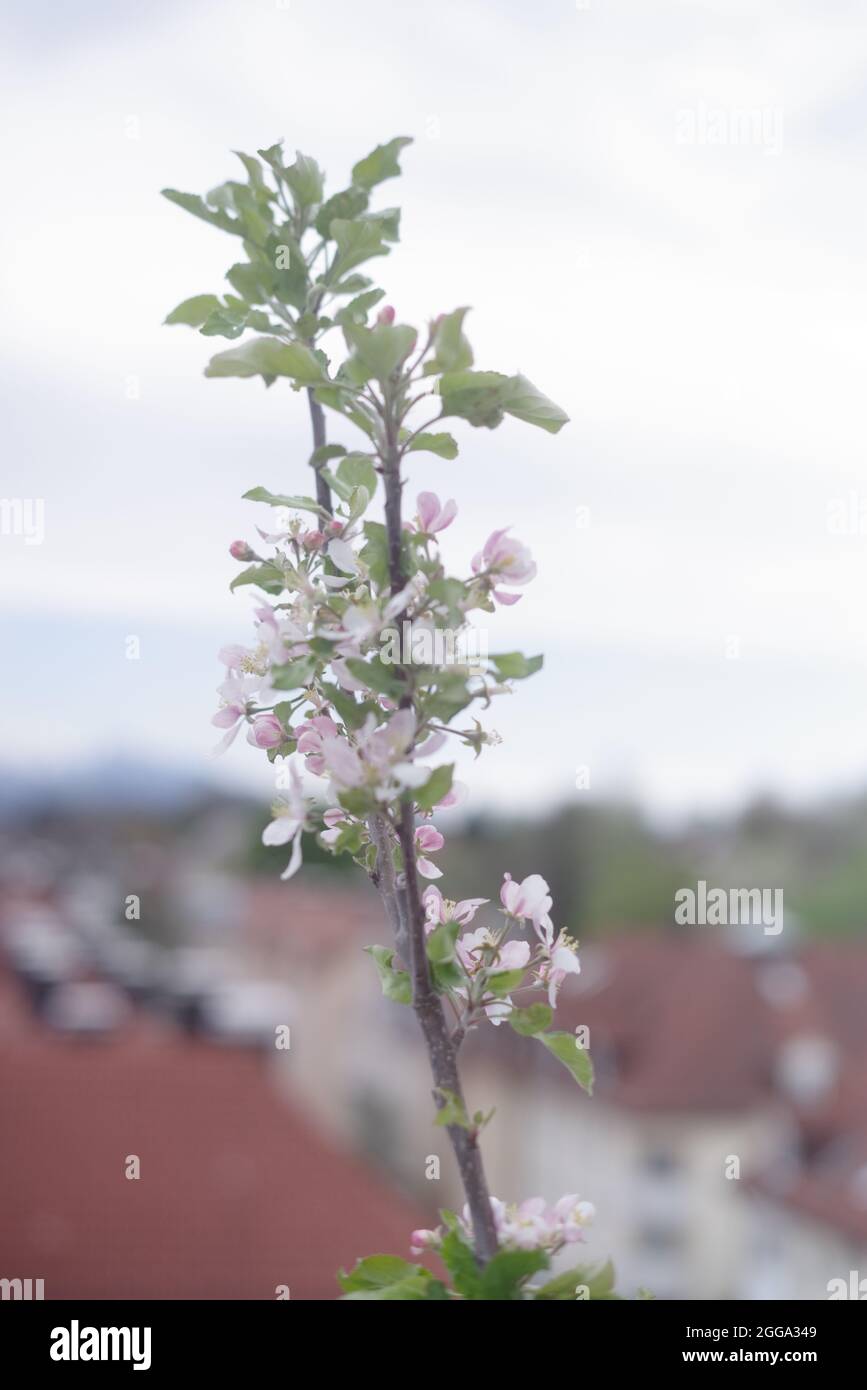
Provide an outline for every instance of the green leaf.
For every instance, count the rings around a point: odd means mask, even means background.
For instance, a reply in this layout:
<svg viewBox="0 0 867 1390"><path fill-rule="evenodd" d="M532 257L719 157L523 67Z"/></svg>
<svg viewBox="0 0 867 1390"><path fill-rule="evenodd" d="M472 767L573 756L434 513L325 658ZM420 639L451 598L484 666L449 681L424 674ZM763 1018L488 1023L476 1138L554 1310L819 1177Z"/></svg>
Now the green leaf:
<svg viewBox="0 0 867 1390"><path fill-rule="evenodd" d="M452 1091L445 1088L437 1088L437 1093L443 1103L438 1109L434 1123L440 1127L458 1127L469 1131L472 1126L461 1098Z"/></svg>
<svg viewBox="0 0 867 1390"><path fill-rule="evenodd" d="M496 428L501 422L504 414L504 400L507 394L510 379L505 375L494 372L477 372L466 370L444 373L439 382L439 390L442 400L442 415L463 417L476 427Z"/></svg>
<svg viewBox="0 0 867 1390"><path fill-rule="evenodd" d="M200 331L204 336L223 336L229 338L238 338L247 326L248 316L247 312L240 313L218 306L207 318L201 326Z"/></svg>
<svg viewBox="0 0 867 1390"><path fill-rule="evenodd" d="M373 808L373 794L364 788L350 788L339 792L338 799L340 806L354 816L365 817Z"/></svg>
<svg viewBox="0 0 867 1390"><path fill-rule="evenodd" d="M182 192L172 189L162 189L162 195L178 206L212 225L238 235L244 235L244 230L241 221L228 215L225 211L208 207L206 203L200 196Z"/></svg>
<svg viewBox="0 0 867 1390"><path fill-rule="evenodd" d="M564 1032L536 1034L539 1041L566 1066L578 1083L588 1094L592 1094L593 1086L593 1067L589 1052L577 1045L576 1037L572 1034Z"/></svg>
<svg viewBox="0 0 867 1390"><path fill-rule="evenodd" d="M345 455L347 451L344 445L334 443L321 446L315 449L311 455L309 462L313 467L317 467L335 458L339 458Z"/></svg>
<svg viewBox="0 0 867 1390"><path fill-rule="evenodd" d="M520 985L525 973L523 969L513 969L515 970L498 971L487 976L486 986L492 993L498 996L504 996Z"/></svg>
<svg viewBox="0 0 867 1390"><path fill-rule="evenodd" d="M544 659L542 655L528 658L519 652L494 655L490 658L496 669L498 676L502 679L521 679L529 677L541 669Z"/></svg>
<svg viewBox="0 0 867 1390"><path fill-rule="evenodd" d="M269 563L252 565L241 572L232 580L229 587L233 591L239 587L247 585L256 585L271 594L280 594L285 587L284 577L281 571Z"/></svg>
<svg viewBox="0 0 867 1390"><path fill-rule="evenodd" d="M388 254L388 246L384 243L381 227L363 218L350 220L335 218L331 224L331 234L337 245L337 253L328 273L328 282L340 290L339 280L351 269L373 257ZM349 292L354 292L355 285Z"/></svg>
<svg viewBox="0 0 867 1390"><path fill-rule="evenodd" d="M273 288L273 277L268 270L260 264L249 262L239 262L230 267L225 277L244 301L252 305L266 303Z"/></svg>
<svg viewBox="0 0 867 1390"><path fill-rule="evenodd" d="M337 472L339 479L349 488L363 487L367 490L369 497L373 496L376 490L378 476L373 462L367 455L359 454L349 454L344 457L338 467Z"/></svg>
<svg viewBox="0 0 867 1390"><path fill-rule="evenodd" d="M482 1272L478 1298L490 1301L515 1301L521 1299L523 1283L532 1275L550 1267L550 1258L545 1251L539 1249L498 1251Z"/></svg>
<svg viewBox="0 0 867 1390"><path fill-rule="evenodd" d="M473 351L463 332L463 321L469 310L466 306L440 317L435 330L433 339L434 359L428 366L438 372L464 371L473 364Z"/></svg>
<svg viewBox="0 0 867 1390"><path fill-rule="evenodd" d="M323 238L331 239L331 224L334 219L352 220L365 211L369 201L369 196L366 190L358 187L353 187L334 194L320 208L314 223L316 229Z"/></svg>
<svg viewBox="0 0 867 1390"><path fill-rule="evenodd" d="M282 376L291 378L302 385L324 384L328 379L322 364L310 349L299 343L285 343L273 337L257 337L213 357L205 370L206 377L248 377L258 375L275 377Z"/></svg>
<svg viewBox="0 0 867 1390"><path fill-rule="evenodd" d="M423 451L430 452L446 459L454 459L458 453L458 446L452 435L445 432L433 433L424 432L415 436L407 448L408 453Z"/></svg>
<svg viewBox="0 0 867 1390"><path fill-rule="evenodd" d="M480 1296L481 1282L481 1273L472 1247L464 1240L456 1229L452 1228L443 1239L439 1253L451 1276L455 1290L465 1298L476 1299Z"/></svg>
<svg viewBox="0 0 867 1390"><path fill-rule="evenodd" d="M240 151L233 151L243 164L252 188L258 193L270 197L271 194L264 179L262 167L258 159Z"/></svg>
<svg viewBox="0 0 867 1390"><path fill-rule="evenodd" d="M528 379L520 375L511 378L503 405L504 410L510 415L539 427L551 433L557 433L569 420L568 415L552 401L541 393Z"/></svg>
<svg viewBox="0 0 867 1390"><path fill-rule="evenodd" d="M417 1301L432 1298L431 1285L442 1284L423 1266L410 1263L396 1256L379 1255L360 1260L349 1274L341 1270L337 1277L347 1300Z"/></svg>
<svg viewBox="0 0 867 1390"><path fill-rule="evenodd" d="M354 165L352 171L352 185L369 190L386 179L400 175L401 171L398 161L402 149L412 143L412 139L408 137L396 137L385 144L378 146L367 156Z"/></svg>
<svg viewBox="0 0 867 1390"><path fill-rule="evenodd" d="M525 1008L514 1008L508 1018L508 1022L516 1032L523 1036L533 1036L543 1033L550 1025L553 1019L553 1010L547 1005L543 1003L534 1003Z"/></svg>
<svg viewBox="0 0 867 1390"><path fill-rule="evenodd" d="M423 810L432 810L447 794L451 789L454 771L454 764L440 766L434 769L427 782L413 791L413 798L419 808Z"/></svg>
<svg viewBox="0 0 867 1390"><path fill-rule="evenodd" d="M360 385L372 377L381 382L387 382L413 349L417 337L416 332L410 325L378 324L371 329L360 324L350 323L344 325L344 334L348 344L353 350L353 355L347 364L347 368L356 384Z"/></svg>
<svg viewBox="0 0 867 1390"><path fill-rule="evenodd" d="M369 309L375 306L384 296L384 291L380 289L374 289L358 295L342 308L335 313L335 321L342 326L348 322L366 324L367 316Z"/></svg>
<svg viewBox="0 0 867 1390"><path fill-rule="evenodd" d="M386 241L395 242L399 241L399 235L401 212L399 208L389 208L366 214L366 220L372 225L378 228L382 237Z"/></svg>
<svg viewBox="0 0 867 1390"><path fill-rule="evenodd" d="M322 200L324 183L322 172L316 160L297 152L295 163L283 170L283 178L292 190L296 203L300 207L307 207L320 204Z"/></svg>
<svg viewBox="0 0 867 1390"><path fill-rule="evenodd" d="M387 532L383 523L366 521L363 528L366 542L360 553L359 558L367 569L375 585L380 589L384 587L388 581L389 573Z"/></svg>
<svg viewBox="0 0 867 1390"><path fill-rule="evenodd" d="M440 924L426 936L426 950L428 958L432 963L438 965L450 963L455 957L455 943L459 928L459 923L451 922Z"/></svg>
<svg viewBox="0 0 867 1390"><path fill-rule="evenodd" d="M211 294L203 294L191 297L183 301L173 310L168 314L164 322L168 325L181 324L197 327L204 323L210 314L221 307L219 298Z"/></svg>
<svg viewBox="0 0 867 1390"><path fill-rule="evenodd" d="M535 1299L541 1301L575 1301L578 1288L586 1288L589 1301L612 1299L615 1276L613 1264L609 1261L597 1268L590 1266L577 1266L556 1276L535 1291Z"/></svg>
<svg viewBox="0 0 867 1390"><path fill-rule="evenodd" d="M314 512L319 515L323 510L314 498L299 495L275 494L262 486L258 486L243 494L242 500L250 500L256 502L263 502L273 506L279 506Z"/></svg>
<svg viewBox="0 0 867 1390"><path fill-rule="evenodd" d="M372 957L378 973L383 995L392 1001L404 1004L412 1004L412 986L408 972L395 969L392 964L395 952L387 947L379 946L368 946L363 949Z"/></svg>
<svg viewBox="0 0 867 1390"><path fill-rule="evenodd" d="M376 692L394 698L399 697L405 689L405 684L396 671L395 667L386 665L377 658L368 662L361 658L348 658L346 664L352 675Z"/></svg>
<svg viewBox="0 0 867 1390"><path fill-rule="evenodd" d="M283 141L281 140L270 147L263 149L258 149L257 153L262 160L277 174L282 177L283 171Z"/></svg>
<svg viewBox="0 0 867 1390"><path fill-rule="evenodd" d="M308 685L316 669L317 664L316 657L305 655L295 660L271 667L271 683L274 689L281 690L291 690L302 689Z"/></svg>

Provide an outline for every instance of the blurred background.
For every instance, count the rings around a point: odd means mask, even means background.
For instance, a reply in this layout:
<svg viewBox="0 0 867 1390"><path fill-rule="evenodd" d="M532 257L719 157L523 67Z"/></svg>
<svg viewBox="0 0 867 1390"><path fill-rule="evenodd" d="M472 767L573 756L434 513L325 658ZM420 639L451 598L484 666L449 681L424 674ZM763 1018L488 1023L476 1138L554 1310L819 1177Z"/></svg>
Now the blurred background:
<svg viewBox="0 0 867 1390"><path fill-rule="evenodd" d="M400 319L418 321L465 303L479 366L524 372L573 417L556 439L511 422L495 432L460 430L461 458L414 462L412 483L460 503L444 554L461 567L494 526L513 524L540 567L521 604L498 612L491 650L545 651L545 669L494 712L502 744L459 772L473 789L468 807L443 819L446 894L496 897L502 873L546 875L560 924L581 939L583 973L563 999L564 1027L588 1026L599 1081L592 1101L505 1029L469 1040L465 1063L471 1103L498 1109L486 1136L493 1190L506 1199L579 1191L599 1208L587 1255L614 1258L622 1290L704 1298L825 1298L828 1280L867 1270L867 851L867 748L864 592L867 564L863 367L867 25L857 1L740 1L561 0L409 6L304 0L154 3L144 9L84 0L62 9L8 4L0 18L6 209L0 232L5 324L1 556L6 679L0 713L0 1278L45 1278L46 1297L299 1297L334 1297L336 1266L377 1248L407 1254L409 1232L457 1198L447 1145L432 1123L412 1015L381 1000L363 945L386 939L376 901L354 870L308 848L302 878L281 885L284 854L258 845L273 792L272 768L242 743L213 763L216 648L249 635L251 601L229 594L229 542L264 519L240 494L253 485L293 490L309 452L304 405L291 391L201 376L214 344L160 322L183 297L221 289L230 240L159 199L164 185L201 192L233 174L233 155L281 139L319 158L335 188L371 147L400 133L416 137L379 202L403 206L402 242L377 270ZM785 929L676 926L674 893L703 879L715 886L784 890ZM291 1028L291 1047L274 1048L275 1025ZM425 1178L428 1156L442 1155L441 1178Z"/></svg>

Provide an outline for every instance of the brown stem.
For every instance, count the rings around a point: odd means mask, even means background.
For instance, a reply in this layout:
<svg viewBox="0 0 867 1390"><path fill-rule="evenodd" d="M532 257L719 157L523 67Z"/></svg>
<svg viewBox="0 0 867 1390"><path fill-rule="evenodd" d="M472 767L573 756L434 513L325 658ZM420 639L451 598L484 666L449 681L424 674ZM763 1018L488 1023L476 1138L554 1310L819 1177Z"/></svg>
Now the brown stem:
<svg viewBox="0 0 867 1390"><path fill-rule="evenodd" d="M413 1007L424 1038L435 1088L434 1097L438 1109L446 1103L446 1091L455 1097L466 1115L466 1107L457 1062L457 1054L441 1002L432 985L426 949L425 915L418 880L415 845L415 816L411 797L402 798L398 835L403 861L405 881L401 918L409 948L409 965L413 994ZM447 1129L456 1158L471 1217L477 1260L485 1265L498 1249L495 1224L477 1134L473 1129L454 1124ZM390 583L393 592L399 591L406 583L402 552L400 459L393 416L388 412L386 423L387 448L383 466ZM377 842L380 893L387 891L385 858L391 859L390 837L381 850ZM400 703L411 706L412 697L408 693Z"/></svg>
<svg viewBox="0 0 867 1390"><path fill-rule="evenodd" d="M320 403L315 399L314 388L308 388L307 393L313 434L314 450L323 447L326 442L326 431L324 411ZM327 482L322 475L321 465L314 468L316 476L316 499L319 505L330 514L332 510L330 489Z"/></svg>

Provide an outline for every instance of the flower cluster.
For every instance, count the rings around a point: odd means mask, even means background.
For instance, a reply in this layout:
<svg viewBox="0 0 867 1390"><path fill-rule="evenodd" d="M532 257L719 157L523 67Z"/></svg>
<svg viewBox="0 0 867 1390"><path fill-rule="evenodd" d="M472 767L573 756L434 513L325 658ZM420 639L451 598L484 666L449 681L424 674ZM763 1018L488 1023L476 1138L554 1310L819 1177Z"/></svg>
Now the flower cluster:
<svg viewBox="0 0 867 1390"><path fill-rule="evenodd" d="M559 991L567 975L581 972L576 943L563 930L556 934L549 914L553 904L545 879L534 873L518 883L506 872L500 893L502 923L495 927L479 927L454 938L454 955L465 979L453 985L453 992L465 1002L463 1024L472 1027L483 1013L496 1025L508 1020L517 1006L512 995L544 987L550 1008L555 1008ZM455 902L444 899L437 885L430 884L423 895L428 933L451 926L466 928L489 899L476 898ZM511 936L510 931L525 932L529 928L532 933L529 940L523 935Z"/></svg>
<svg viewBox="0 0 867 1390"><path fill-rule="evenodd" d="M507 1204L494 1196L490 1199L500 1248L506 1250L543 1250L552 1255L567 1245L585 1240L585 1228L595 1219L594 1205L575 1194L565 1194L551 1206L541 1197L530 1198L518 1204ZM446 1228L442 1226L430 1230L420 1229L411 1234L411 1254L416 1257L428 1250L438 1251L446 1234ZM469 1210L465 1205L457 1222L457 1229L468 1242L472 1242L473 1232Z"/></svg>
<svg viewBox="0 0 867 1390"><path fill-rule="evenodd" d="M511 687L492 658L483 667L455 664L439 670L398 668L383 661L384 635L398 619L412 629L450 626L467 631L473 611L516 598L501 586L525 584L536 570L524 547L499 530L490 536L463 579L445 575L436 539L457 517L457 504L426 491L417 496L415 521L405 523L407 583L393 593L381 525L364 519L378 482L373 456L355 455L335 516L328 516L310 499L292 499L314 511L318 524L308 528L296 513L260 537L275 548L265 559L244 541L234 541L229 550L236 559L253 563L234 582L258 586L266 596L256 601L252 642L224 646L218 655L227 672L218 689L220 705L211 722L224 732L215 752L224 752L244 727L249 744L266 752L272 762L298 757L309 777L323 781L307 798L293 765L287 795L278 801L262 839L270 846L292 842L292 858L284 878L300 866L302 833L318 833L323 846L336 853L349 852L369 871L373 859L368 823L371 813L387 813L401 796L429 789L439 795L418 797L423 816L457 803L459 788L449 772L428 762L454 735L478 751L498 739L478 722L461 729L451 722L474 701L485 705ZM417 871L427 879L442 875L433 858L446 843L440 829L426 821L416 829ZM255 498L281 501L256 489Z"/></svg>

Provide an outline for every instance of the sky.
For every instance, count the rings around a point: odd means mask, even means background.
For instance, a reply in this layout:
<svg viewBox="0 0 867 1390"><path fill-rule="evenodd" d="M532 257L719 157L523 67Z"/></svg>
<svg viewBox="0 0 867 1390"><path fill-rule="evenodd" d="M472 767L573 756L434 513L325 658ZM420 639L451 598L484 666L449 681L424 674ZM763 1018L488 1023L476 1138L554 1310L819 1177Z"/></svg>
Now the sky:
<svg viewBox="0 0 867 1390"><path fill-rule="evenodd" d="M494 526L510 525L536 556L540 576L490 630L491 650L545 651L545 671L497 705L491 722L504 739L470 770L475 804L535 812L573 797L632 797L661 818L734 809L757 792L799 801L867 783L867 463L863 399L867 210L863 178L867 105L867 15L857 2L561 0L419 4L253 0L33 7L18 0L0 18L0 91L7 200L2 222L4 455L0 496L44 505L42 544L0 533L6 679L0 716L0 766L59 770L125 751L271 794L268 764L242 742L212 764L217 648L250 632L250 597L230 595L228 543L265 519L241 494L253 485L298 491L309 450L305 401L286 387L202 377L215 342L161 321L183 297L222 290L234 242L159 198L164 185L201 193L241 170L231 152L285 142L317 157L338 189L357 158L398 133L415 137L379 204L403 207L402 242L376 269L400 320L418 323L464 303L478 367L525 374L568 411L572 423L554 438L511 419L494 433L456 426L463 452L453 463L419 454L409 485L457 499L461 513L443 543L458 572Z"/></svg>

